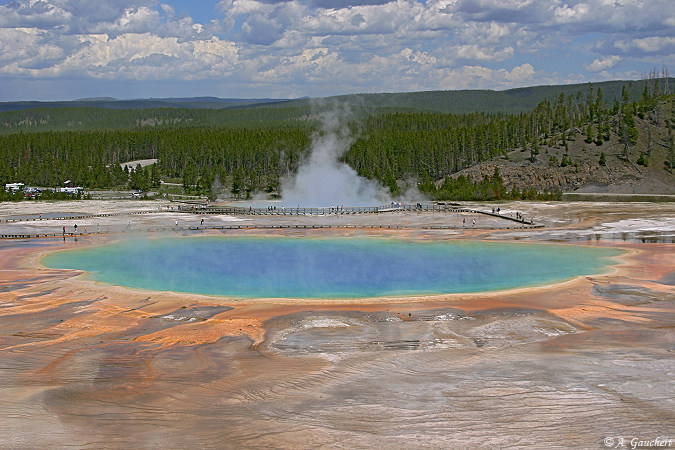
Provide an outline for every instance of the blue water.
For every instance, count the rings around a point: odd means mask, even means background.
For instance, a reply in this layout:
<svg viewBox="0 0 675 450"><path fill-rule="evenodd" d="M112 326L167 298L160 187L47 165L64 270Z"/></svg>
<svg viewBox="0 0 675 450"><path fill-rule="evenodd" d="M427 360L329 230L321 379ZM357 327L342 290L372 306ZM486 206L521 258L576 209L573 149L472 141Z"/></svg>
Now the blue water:
<svg viewBox="0 0 675 450"><path fill-rule="evenodd" d="M286 237L175 237L124 241L116 244L56 252L45 256L44 264L53 268L78 269L88 271L93 279L112 284L144 289L239 297L304 298L344 298L488 291L547 284L576 276L604 272L621 250L574 246L466 241L414 241L385 238L333 238L321 239Z"/></svg>

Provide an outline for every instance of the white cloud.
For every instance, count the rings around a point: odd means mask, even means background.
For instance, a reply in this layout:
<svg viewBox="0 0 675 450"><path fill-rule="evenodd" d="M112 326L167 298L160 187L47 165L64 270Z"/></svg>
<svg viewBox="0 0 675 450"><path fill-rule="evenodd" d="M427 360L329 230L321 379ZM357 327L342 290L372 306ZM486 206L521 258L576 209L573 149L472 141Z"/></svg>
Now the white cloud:
<svg viewBox="0 0 675 450"><path fill-rule="evenodd" d="M534 78L536 73L532 65L526 63L515 67L510 70L504 69L492 69L482 66L465 66L453 69L448 69L443 71L439 89L498 88L502 89L526 86L532 84Z"/></svg>
<svg viewBox="0 0 675 450"><path fill-rule="evenodd" d="M465 59L477 61L502 61L511 58L514 53L513 47L509 47L498 49L491 47L481 47L473 44L471 45L466 45L458 46L453 48L456 58L461 59Z"/></svg>
<svg viewBox="0 0 675 450"><path fill-rule="evenodd" d="M121 34L122 33L145 33L149 30L158 28L159 24L159 15L158 11L145 7L127 8L122 13L112 24L102 23L92 27L91 31L95 33Z"/></svg>
<svg viewBox="0 0 675 450"><path fill-rule="evenodd" d="M455 5L446 9L459 13L465 21L476 22L514 23L533 29L537 29L555 27L564 32L574 33L585 32L623 32L629 30L643 30L662 31L671 26L675 14L671 0L587 0L581 1L559 0L461 0Z"/></svg>
<svg viewBox="0 0 675 450"><path fill-rule="evenodd" d="M172 17L175 15L175 10L171 5L167 4L160 4L161 9L162 9L167 16Z"/></svg>
<svg viewBox="0 0 675 450"><path fill-rule="evenodd" d="M636 50L647 53L661 52L666 50L671 54L675 49L675 37L649 37L645 38L641 38L628 41L618 41L613 45L618 49L628 52Z"/></svg>
<svg viewBox="0 0 675 450"><path fill-rule="evenodd" d="M149 79L166 79L172 77L191 79L224 76L230 74L237 62L237 47L231 42L214 39L186 42L180 42L175 38L164 38L148 34L128 33L111 38L104 34L80 36L81 46L79 50L70 55L61 62L38 72L42 76L56 76L68 73L79 73L98 78ZM24 68L21 64L15 62L2 66L0 72L16 74L36 74L33 69ZM24 48L39 48L37 36L27 32L23 38ZM50 57L59 56L59 48L43 48L45 53L52 52ZM0 32L0 49L7 41L4 34Z"/></svg>
<svg viewBox="0 0 675 450"><path fill-rule="evenodd" d="M100 31L103 27L111 26L118 20L123 19L125 15L146 14L151 11L155 12L156 0L117 0L113 2L107 1L73 0L16 0L0 6L0 27L34 27L44 29L57 29L60 33L69 34L90 33Z"/></svg>
<svg viewBox="0 0 675 450"><path fill-rule="evenodd" d="M403 59L408 62L414 62L418 64L425 65L432 65L436 63L436 58L426 53L406 48L400 54Z"/></svg>
<svg viewBox="0 0 675 450"><path fill-rule="evenodd" d="M502 88L515 87L526 85L531 81L535 73L533 66L528 63L523 64L515 67L510 71L506 69L501 69L495 70L482 67L465 67L463 71L467 74L481 79L481 83L487 86L492 85L496 85Z"/></svg>
<svg viewBox="0 0 675 450"><path fill-rule="evenodd" d="M31 28L18 28L14 29L0 28L0 73L21 73L38 74L65 60L69 51L78 47L79 43L74 39L67 37L56 39L51 33Z"/></svg>
<svg viewBox="0 0 675 450"><path fill-rule="evenodd" d="M511 72L506 72L505 76L505 80L517 84L522 84L532 79L533 75L535 74L534 67L528 63L512 68Z"/></svg>
<svg viewBox="0 0 675 450"><path fill-rule="evenodd" d="M296 91L307 85L326 93L483 87L500 88L535 83L549 83L611 77L619 62L624 74L631 70L640 73L650 69L639 64L674 60L675 48L675 7L667 0L391 0L220 0L217 5L220 16L199 24L187 15L176 16L172 0L16 0L0 6L0 74L30 77L58 77L64 74L101 78L194 80L212 78L282 93L291 84Z"/></svg>
<svg viewBox="0 0 675 450"><path fill-rule="evenodd" d="M592 62L588 64L584 64L583 67L587 70L593 72L598 72L605 71L617 65L621 61L621 57L614 55L603 59L596 59Z"/></svg>
<svg viewBox="0 0 675 450"><path fill-rule="evenodd" d="M565 4L558 6L552 8L553 15L552 15L554 23L561 24L585 22L593 19L590 14L591 10L589 4L585 3L579 3L571 6Z"/></svg>

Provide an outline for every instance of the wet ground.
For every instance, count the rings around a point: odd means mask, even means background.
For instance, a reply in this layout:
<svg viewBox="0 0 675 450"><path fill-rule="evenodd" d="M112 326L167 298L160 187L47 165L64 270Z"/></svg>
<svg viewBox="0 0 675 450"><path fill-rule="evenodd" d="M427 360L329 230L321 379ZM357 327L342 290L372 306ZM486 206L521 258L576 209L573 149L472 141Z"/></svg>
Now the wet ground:
<svg viewBox="0 0 675 450"><path fill-rule="evenodd" d="M419 226L428 223L460 223L463 216L437 213L342 217L292 217L293 223L366 222L410 225L404 230L323 230L226 231L234 233L343 234L387 234L432 239L494 239L569 243L579 245L619 246L631 250L612 274L583 277L560 285L498 293L347 301L292 300L250 301L163 292L141 292L90 283L72 272L41 268L35 256L48 249L95 243L120 237L114 230L158 230L180 218L197 222L201 218L169 213L101 218L100 226L111 226L111 233L73 238L0 241L0 447L165 448L520 448L524 446L563 448L606 448L606 439L646 440L675 438L675 305L675 207L667 204L558 204L518 202L500 205L506 214L519 211L547 225L543 230L494 230L487 227L474 230L422 230ZM49 220L0 224L1 232L26 227L60 227L63 222ZM279 217L223 217L209 217L208 221L270 223ZM96 210L84 201L72 211Z"/></svg>

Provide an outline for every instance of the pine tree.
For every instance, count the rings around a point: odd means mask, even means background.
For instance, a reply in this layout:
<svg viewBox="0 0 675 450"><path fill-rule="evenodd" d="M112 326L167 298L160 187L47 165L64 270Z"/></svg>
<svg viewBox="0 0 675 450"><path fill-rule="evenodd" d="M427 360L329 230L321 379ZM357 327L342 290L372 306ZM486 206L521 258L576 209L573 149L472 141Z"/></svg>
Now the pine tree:
<svg viewBox="0 0 675 450"><path fill-rule="evenodd" d="M588 123L586 129L586 136L585 141L586 143L590 143L594 141L594 135L592 125L591 123Z"/></svg>
<svg viewBox="0 0 675 450"><path fill-rule="evenodd" d="M536 158L536 156L540 153L539 148L539 146L537 138L535 137L532 142L530 148L531 152L530 159L531 162L535 162Z"/></svg>

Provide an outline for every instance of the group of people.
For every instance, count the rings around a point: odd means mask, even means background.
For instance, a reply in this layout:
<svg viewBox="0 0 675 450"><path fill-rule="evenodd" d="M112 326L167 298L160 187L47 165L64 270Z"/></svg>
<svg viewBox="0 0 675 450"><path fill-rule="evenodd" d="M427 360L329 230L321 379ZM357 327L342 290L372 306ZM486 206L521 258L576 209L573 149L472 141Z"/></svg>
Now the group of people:
<svg viewBox="0 0 675 450"><path fill-rule="evenodd" d="M73 234L77 234L78 229L78 225L74 223L73 228ZM65 237L66 232L66 225L62 226L62 233ZM87 226L85 225L84 224L82 234L87 234ZM100 227L97 223L96 232L96 233L100 233ZM110 227L108 227L108 231L110 231Z"/></svg>
<svg viewBox="0 0 675 450"><path fill-rule="evenodd" d="M523 215L519 212L515 212L515 218L522 221L524 219ZM500 211L500 207L493 207L492 209L492 213L495 214L500 214L501 210ZM513 216L513 213L510 214Z"/></svg>

